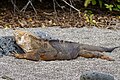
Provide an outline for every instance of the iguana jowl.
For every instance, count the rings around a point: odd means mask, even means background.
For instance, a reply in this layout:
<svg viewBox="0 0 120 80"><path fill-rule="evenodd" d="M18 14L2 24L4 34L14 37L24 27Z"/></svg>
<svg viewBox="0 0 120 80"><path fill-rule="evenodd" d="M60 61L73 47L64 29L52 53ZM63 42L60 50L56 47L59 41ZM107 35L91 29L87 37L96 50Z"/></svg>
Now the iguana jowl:
<svg viewBox="0 0 120 80"><path fill-rule="evenodd" d="M17 30L14 32L15 40L16 38L16 43L24 50L25 54L19 54L17 53L14 55L16 58L25 59L38 61L39 60L67 60L74 59L80 56L88 58L99 58L111 61L113 60L115 60L106 55L101 52L109 52L113 51L113 50L118 47L110 48L108 48L96 46L89 45L85 44L81 44L74 42L65 41L59 40L47 40L36 36L28 32L23 31L19 30Z"/></svg>

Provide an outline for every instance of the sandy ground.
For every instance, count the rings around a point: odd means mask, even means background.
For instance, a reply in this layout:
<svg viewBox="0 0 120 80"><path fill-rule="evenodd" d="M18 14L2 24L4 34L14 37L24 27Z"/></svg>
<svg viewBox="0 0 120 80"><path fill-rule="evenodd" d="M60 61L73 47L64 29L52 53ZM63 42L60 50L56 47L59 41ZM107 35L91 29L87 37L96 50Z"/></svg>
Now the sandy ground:
<svg viewBox="0 0 120 80"><path fill-rule="evenodd" d="M115 61L109 61L98 59L88 59L80 57L76 59L72 60L65 60L57 61L59 60L53 61L40 61L36 62L27 60L19 59L15 59L14 57L6 56L5 56L1 58L0 59L0 80L4 80L1 77L3 76L7 76L13 79L14 80L80 80L80 76L83 72L88 71L95 71L108 73L113 75L116 79L116 80L120 80L120 48L116 48L112 53L105 53L107 54L115 59ZM67 29L53 28L39 28L37 29L33 29L34 31L36 30L44 32L48 34L54 38L62 39L66 40L71 41L93 45L108 47L111 47L120 46L120 31L115 31L103 29L91 28L93 29L83 28L71 28Z"/></svg>

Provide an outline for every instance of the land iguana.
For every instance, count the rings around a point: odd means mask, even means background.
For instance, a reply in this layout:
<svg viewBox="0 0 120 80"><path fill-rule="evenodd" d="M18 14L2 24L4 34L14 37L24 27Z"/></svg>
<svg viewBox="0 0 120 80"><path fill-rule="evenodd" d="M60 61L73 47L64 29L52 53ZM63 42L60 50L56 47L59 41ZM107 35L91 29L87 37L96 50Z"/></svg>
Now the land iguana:
<svg viewBox="0 0 120 80"><path fill-rule="evenodd" d="M24 51L26 53L22 54L17 54L19 53L14 54L14 57L21 59L25 59L37 61L42 60L67 60L74 59L80 56L82 57L89 58L99 58L104 59L109 61L113 61L115 60L110 57L102 53L105 52L112 52L115 48L119 48L118 47L110 48L95 46L85 44L81 44L74 42L65 41L61 40L52 40L44 39L33 34L29 32L19 30L15 30L14 35L16 42Z"/></svg>

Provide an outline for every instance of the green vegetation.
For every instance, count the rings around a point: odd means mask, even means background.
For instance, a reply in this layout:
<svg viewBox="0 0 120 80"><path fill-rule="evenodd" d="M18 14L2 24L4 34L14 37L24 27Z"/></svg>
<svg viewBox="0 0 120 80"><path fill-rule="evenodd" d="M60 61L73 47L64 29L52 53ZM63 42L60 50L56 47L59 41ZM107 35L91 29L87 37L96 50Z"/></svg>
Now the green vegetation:
<svg viewBox="0 0 120 80"><path fill-rule="evenodd" d="M120 0L109 0L111 1L105 0L107 1L103 0L85 0L84 5L86 7L90 6L88 5L90 4L94 6L95 5L99 4L100 9L101 8L105 8L104 7L110 11L120 11Z"/></svg>
<svg viewBox="0 0 120 80"><path fill-rule="evenodd" d="M20 27L24 28L25 27L29 28L30 27L41 27L54 26L71 27L83 27L87 25L90 26L94 26L102 28L107 28L111 29L111 26L119 26L120 20L120 0L1 0L0 5L0 28L13 28Z"/></svg>

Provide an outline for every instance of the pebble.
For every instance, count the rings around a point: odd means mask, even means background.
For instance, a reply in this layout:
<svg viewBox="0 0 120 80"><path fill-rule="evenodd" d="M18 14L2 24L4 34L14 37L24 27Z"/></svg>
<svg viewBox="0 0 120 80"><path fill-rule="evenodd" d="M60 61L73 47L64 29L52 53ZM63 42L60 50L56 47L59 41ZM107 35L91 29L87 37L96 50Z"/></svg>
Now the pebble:
<svg viewBox="0 0 120 80"><path fill-rule="evenodd" d="M80 80L115 80L113 76L110 74L101 72L87 71L88 72L84 72L80 77Z"/></svg>

